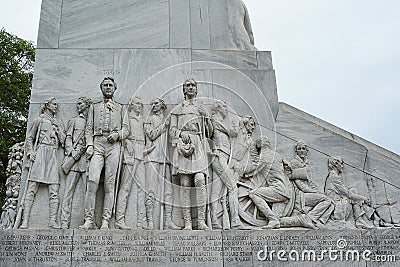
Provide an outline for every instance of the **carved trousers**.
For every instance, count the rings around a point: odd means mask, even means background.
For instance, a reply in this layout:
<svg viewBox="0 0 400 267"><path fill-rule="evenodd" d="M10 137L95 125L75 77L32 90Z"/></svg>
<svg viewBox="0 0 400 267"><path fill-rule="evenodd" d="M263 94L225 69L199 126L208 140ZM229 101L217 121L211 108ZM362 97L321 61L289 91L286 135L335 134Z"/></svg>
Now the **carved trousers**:
<svg viewBox="0 0 400 267"><path fill-rule="evenodd" d="M183 215L185 224L191 224L191 208L192 206L190 200L190 196L191 182L193 179L193 175L187 174L180 174L180 182L182 187L181 190L181 202ZM198 213L198 222L205 222L206 203L207 199L205 181L205 175L202 173L198 173L194 175L194 181L196 192L196 197Z"/></svg>
<svg viewBox="0 0 400 267"><path fill-rule="evenodd" d="M84 174L84 173L74 171L70 171L67 177L66 182L66 186L63 201L61 207L61 220L62 224L64 224L68 226L70 225L71 217L72 202L74 194L77 184L79 180ZM84 188L86 188L86 182L84 178L85 184Z"/></svg>
<svg viewBox="0 0 400 267"><path fill-rule="evenodd" d="M165 217L171 217L173 202L173 186L171 173L169 164L165 164L165 168L163 163L152 162L148 162L145 164L146 170L146 203L151 203L148 205L153 205L154 198L160 201L165 205ZM162 182L164 187L164 196L161 196L161 188Z"/></svg>
<svg viewBox="0 0 400 267"><path fill-rule="evenodd" d="M116 221L124 221L125 217L128 199L131 192L133 180L137 185L137 192L133 192L136 199L137 207L137 219L138 225L142 226L146 220L145 199L145 175L144 162L141 160L135 159L133 165L128 164L124 164L123 167L117 201L116 212Z"/></svg>
<svg viewBox="0 0 400 267"><path fill-rule="evenodd" d="M48 184L49 204L50 221L51 220L56 221L59 204L59 184ZM32 181L28 181L28 186L25 199L24 208L24 220L29 220L29 216L31 208L33 204L34 199L39 187L40 183Z"/></svg>
<svg viewBox="0 0 400 267"><path fill-rule="evenodd" d="M94 222L94 213L96 194L99 185L100 177L103 167L105 168L104 189L105 194L103 204L103 208L102 219L106 221L110 220L114 203L115 185L119 160L120 158L120 152L121 146L119 142L116 142L112 144L108 142L106 136L96 136L94 140L94 153L90 161L89 168L89 176L85 198L85 221L89 221Z"/></svg>
<svg viewBox="0 0 400 267"><path fill-rule="evenodd" d="M306 207L311 207L307 214L312 220L316 224L318 220L323 224L325 224L328 220L330 216L334 209L334 206L329 198L324 195L320 193L304 193L304 203Z"/></svg>
<svg viewBox="0 0 400 267"><path fill-rule="evenodd" d="M216 159L212 163L212 167L214 171L223 182L224 186L228 189L228 200L231 218L231 227L243 225L242 224L239 217L239 213L238 208L239 210L238 193L237 182L233 171L228 164L229 159L229 155L219 151L218 150ZM212 196L211 202L215 202L215 193L214 187L219 187L219 183L215 182L217 183L213 183ZM213 220L216 216L216 209L213 204L212 214ZM220 188L219 191L223 190L223 188ZM218 191L218 188L215 189Z"/></svg>

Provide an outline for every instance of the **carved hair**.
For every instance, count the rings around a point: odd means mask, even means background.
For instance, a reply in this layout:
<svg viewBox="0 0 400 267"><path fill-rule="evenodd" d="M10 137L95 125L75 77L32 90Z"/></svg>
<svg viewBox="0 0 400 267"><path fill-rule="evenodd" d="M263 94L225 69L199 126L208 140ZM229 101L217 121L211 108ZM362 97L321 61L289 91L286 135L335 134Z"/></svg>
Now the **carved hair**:
<svg viewBox="0 0 400 267"><path fill-rule="evenodd" d="M268 147L270 146L270 142L268 137L266 136L260 136L256 141L256 146L259 150L260 149L264 147Z"/></svg>
<svg viewBox="0 0 400 267"><path fill-rule="evenodd" d="M140 103L142 107L142 109L144 105L142 100L141 97L137 96L135 96L131 98L128 104L128 105L132 105L134 101L135 102L136 101Z"/></svg>
<svg viewBox="0 0 400 267"><path fill-rule="evenodd" d="M212 114L217 114L220 109L224 103L226 106L226 102L221 100L216 100L212 106L211 105L211 110Z"/></svg>
<svg viewBox="0 0 400 267"><path fill-rule="evenodd" d="M342 158L337 156L336 157L332 157L328 159L328 170L330 171L334 169L336 169L339 164L342 165L344 164L344 162Z"/></svg>
<svg viewBox="0 0 400 267"><path fill-rule="evenodd" d="M243 117L242 120L243 126L247 125L251 120L254 122L255 122L254 118L250 115L247 115Z"/></svg>
<svg viewBox="0 0 400 267"><path fill-rule="evenodd" d="M183 84L183 92L185 100L186 98L186 83L194 83L196 88L196 97L197 95L197 82L192 78L188 78L190 79L185 80Z"/></svg>
<svg viewBox="0 0 400 267"><path fill-rule="evenodd" d="M87 106L87 108L91 106L93 102L92 101L90 98L82 96L83 97L79 97L78 100L78 101L80 100L84 102Z"/></svg>
<svg viewBox="0 0 400 267"><path fill-rule="evenodd" d="M40 113L43 114L46 109L47 109L49 104L53 101L57 101L58 100L54 97L53 97L46 99L40 110ZM59 109L59 108L57 105L57 113Z"/></svg>
<svg viewBox="0 0 400 267"><path fill-rule="evenodd" d="M113 77L105 77L100 84L100 89L102 89L102 87L105 81L108 80L112 81L114 85L115 90L117 90L117 84L114 79Z"/></svg>
<svg viewBox="0 0 400 267"><path fill-rule="evenodd" d="M166 110L167 108L167 104L166 106L165 101L159 98L154 98L150 103L150 104L152 108L154 104L155 105L158 102L162 103L161 104L161 108L162 110Z"/></svg>
<svg viewBox="0 0 400 267"><path fill-rule="evenodd" d="M296 143L295 146L295 151L297 151L300 146L304 146L305 147L307 152L308 152L308 147L304 142L300 141Z"/></svg>

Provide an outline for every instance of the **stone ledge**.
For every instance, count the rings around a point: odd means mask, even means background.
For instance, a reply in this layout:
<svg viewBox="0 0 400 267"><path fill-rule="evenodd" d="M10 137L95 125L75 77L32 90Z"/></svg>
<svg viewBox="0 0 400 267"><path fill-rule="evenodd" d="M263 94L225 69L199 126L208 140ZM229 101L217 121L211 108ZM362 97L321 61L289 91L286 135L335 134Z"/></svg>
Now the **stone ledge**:
<svg viewBox="0 0 400 267"><path fill-rule="evenodd" d="M394 255L396 260L400 261L400 229L377 229L369 231L359 230L339 230L335 231L325 230L281 230L221 231L179 231L97 230L0 230L0 266L186 266L190 265L201 266L267 266L272 264L276 266L298 265L317 266L336 266L340 265L355 266L374 266L362 259L361 255L366 249L371 251L371 257L377 255ZM322 250L338 250L338 239L342 239L341 244L344 255L347 250L359 250L360 261L353 261L351 257L333 260L326 254L322 260L317 262L317 258L321 256ZM307 256L302 260L302 252L315 250L316 261L308 260ZM278 250L284 250L289 261L278 261L277 254ZM296 250L299 254L299 261L295 260L295 253L292 260L288 255L291 250ZM396 263L386 263L385 266L390 266ZM266 249L268 256L264 259ZM272 260L269 258L273 250Z"/></svg>

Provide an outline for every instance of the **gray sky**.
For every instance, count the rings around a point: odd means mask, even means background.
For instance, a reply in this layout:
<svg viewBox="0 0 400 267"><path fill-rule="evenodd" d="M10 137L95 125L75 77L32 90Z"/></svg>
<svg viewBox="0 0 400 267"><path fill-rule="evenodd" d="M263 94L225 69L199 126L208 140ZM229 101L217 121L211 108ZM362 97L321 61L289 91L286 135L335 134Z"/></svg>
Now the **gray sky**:
<svg viewBox="0 0 400 267"><path fill-rule="evenodd" d="M302 110L399 154L400 154L400 121L397 116L400 115L400 39L400 1L394 0L244 0L249 10L258 50L272 51L273 61L277 79L279 100ZM0 26L21 37L36 42L41 0L0 0Z"/></svg>

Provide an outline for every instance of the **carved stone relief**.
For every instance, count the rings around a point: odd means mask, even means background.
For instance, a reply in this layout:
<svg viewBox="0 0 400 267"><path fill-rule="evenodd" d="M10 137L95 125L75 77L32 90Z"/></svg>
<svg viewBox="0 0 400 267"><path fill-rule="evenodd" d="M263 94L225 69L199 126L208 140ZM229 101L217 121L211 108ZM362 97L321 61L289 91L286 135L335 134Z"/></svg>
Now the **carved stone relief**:
<svg viewBox="0 0 400 267"><path fill-rule="evenodd" d="M9 161L7 166L6 173L8 177L5 184L6 190L6 198L2 207L2 211L0 219L0 229L11 229L14 227L15 221L17 214L17 208L18 200L20 192L21 179L21 175L23 167L24 146L24 142L16 144L10 148L10 152L8 156Z"/></svg>
<svg viewBox="0 0 400 267"><path fill-rule="evenodd" d="M381 218L378 211L368 198L346 185L343 175L344 161L339 157L329 158L325 188L318 188L309 166L309 146L301 141L294 145L294 156L290 161L272 149L269 137L262 135L255 137L258 122L251 116L240 116L222 100L216 100L209 107L197 99L198 83L190 78L183 83L183 101L174 107L167 116L167 104L161 98L155 98L149 103L150 111L147 116L143 114L145 104L139 96L132 97L126 106L115 101L113 95L118 86L112 77L105 77L100 85L103 100L94 104L86 97L79 98L76 106L78 115L69 120L65 133L63 122L57 118L58 102L54 97L46 100L41 110L41 115L33 121L26 143L29 172L23 197L17 214L16 208L21 170L22 145L18 144L12 148L8 170L10 177L7 183L7 200L1 218L1 228L11 228L14 224L20 228L28 228L31 208L39 185L45 185L49 192L49 228L56 228L70 228L73 198L77 194L84 195L84 223L80 229L96 229L95 205L102 206L101 229L132 229L135 225L138 229L203 230L213 229L294 228L327 229L352 228L366 229L386 226L396 226ZM59 191L60 186L59 167L65 175L65 188L59 213L60 196ZM129 204L129 199L135 203L136 222L126 215L132 208ZM86 192L75 191L78 180L84 180ZM96 198L100 182L104 184L104 199ZM58 160L57 151L64 146L64 160ZM180 203L173 203L177 197ZM178 213L182 218L173 215Z"/></svg>

